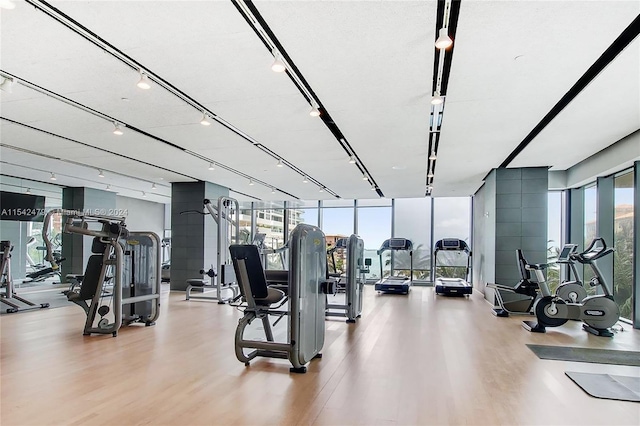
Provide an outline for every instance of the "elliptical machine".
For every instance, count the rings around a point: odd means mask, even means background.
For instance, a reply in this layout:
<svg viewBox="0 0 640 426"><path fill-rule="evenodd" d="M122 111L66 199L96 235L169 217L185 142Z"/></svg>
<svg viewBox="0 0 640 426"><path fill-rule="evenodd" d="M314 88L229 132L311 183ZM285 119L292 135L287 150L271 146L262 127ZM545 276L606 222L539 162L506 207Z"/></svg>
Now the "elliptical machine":
<svg viewBox="0 0 640 426"><path fill-rule="evenodd" d="M581 302L567 303L559 295L552 296L542 271L549 265L545 264L527 264L527 269L535 272L539 284L541 297L534 305L534 311L538 322L528 321L523 321L523 326L527 331L545 333L547 327L554 327L561 326L569 320L582 320L584 330L597 336L612 337L614 333L609 329L619 321L619 309L595 261L614 252L614 248L608 248L603 238L595 238L584 252L570 254L570 260L589 265L592 269L595 275L590 282L591 287L601 286L603 294L586 297Z"/></svg>

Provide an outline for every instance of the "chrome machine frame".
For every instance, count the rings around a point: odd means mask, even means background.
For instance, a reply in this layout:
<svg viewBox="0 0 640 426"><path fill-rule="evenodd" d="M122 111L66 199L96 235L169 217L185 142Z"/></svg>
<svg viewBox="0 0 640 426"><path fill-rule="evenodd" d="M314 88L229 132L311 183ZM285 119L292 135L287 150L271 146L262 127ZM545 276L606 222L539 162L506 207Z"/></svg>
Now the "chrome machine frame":
<svg viewBox="0 0 640 426"><path fill-rule="evenodd" d="M54 268L58 267L53 256L52 246L48 234L49 225L51 218L54 214L61 214L67 217L65 223L63 232L67 233L98 237L107 247L103 254L103 265L100 275L100 280L90 305L83 300L74 301L70 296L74 291L67 294L69 299L83 308L87 316L83 334L111 334L115 337L118 331L123 324L127 325L133 322L142 321L147 325L153 325L159 316L159 308L161 268L160 238L153 232L140 232L130 233L126 228L124 217L100 215L90 215L71 210L53 209L46 214L43 225L43 238L47 251L47 259ZM123 245L128 245L137 236L149 237L155 246L156 257L153 261L155 265L155 274L151 278L151 294L131 297L123 297L125 252ZM114 280L111 295L113 299L113 322L109 322L105 317L100 320L96 328L93 324L97 313L101 314L98 305L103 294L106 274L108 266L115 266ZM145 318L124 318L123 313L123 306L148 301L152 301L151 314ZM101 229L90 229L90 223L97 223L101 225ZM125 244L118 240L122 238L126 238Z"/></svg>
<svg viewBox="0 0 640 426"><path fill-rule="evenodd" d="M363 292L365 281L364 246L364 241L358 236L353 234L348 238L342 238L337 240L332 252L338 249L346 249L347 257L346 277L344 290L345 292L345 304L331 304L327 302L326 316L330 316L347 317L346 323L355 323L357 318L361 317L363 298ZM329 310L337 310L342 312L333 312ZM338 282L338 288L340 288L340 282Z"/></svg>
<svg viewBox="0 0 640 426"><path fill-rule="evenodd" d="M189 280L189 284L186 289L186 300L194 299L209 300L218 300L218 304L223 304L237 297L239 291L230 257L228 246L234 244L239 244L239 205L237 200L224 196L220 196L217 201L217 207L212 206L209 199L203 200L204 206L217 224L217 248L216 271L207 271L201 270L202 274L208 274L211 278L211 283L207 284L201 280ZM213 296L205 295L192 295L192 289L201 289L201 291L207 291L204 289L215 289L217 293ZM223 298L222 291L228 289L232 291L232 297ZM236 220L233 219L234 207L237 215Z"/></svg>
<svg viewBox="0 0 640 426"><path fill-rule="evenodd" d="M239 283L242 288L242 303L238 306L244 309L244 315L239 321L235 336L235 350L237 359L248 366L251 360L259 356L288 359L293 366L289 371L299 373L306 372L306 364L315 358L320 358L325 336L325 294L334 290L332 283L326 280L326 245L324 233L317 227L300 223L292 232L289 242L290 251L289 268L288 296L282 295L266 303L257 303L254 298L249 278L252 272L264 274L260 264L261 271L249 271L244 259L238 258L234 260ZM277 316L274 327L281 318L287 317L287 342L275 342L269 316ZM244 339L245 328L256 319L261 319L266 339L260 340ZM259 259L258 249L253 246L235 246L241 249L245 247L252 247ZM277 310L287 303L288 310ZM245 355L244 349L254 349Z"/></svg>

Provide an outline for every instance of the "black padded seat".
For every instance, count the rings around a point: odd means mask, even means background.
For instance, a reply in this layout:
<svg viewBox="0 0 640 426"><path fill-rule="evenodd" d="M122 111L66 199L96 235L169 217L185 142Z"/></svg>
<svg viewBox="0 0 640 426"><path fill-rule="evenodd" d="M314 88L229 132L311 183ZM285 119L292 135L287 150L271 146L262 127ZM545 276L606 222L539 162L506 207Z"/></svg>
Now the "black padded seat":
<svg viewBox="0 0 640 426"><path fill-rule="evenodd" d="M238 280L240 291L246 300L247 296L244 292L245 286L251 290L251 295L257 305L262 306L267 306L279 302L285 297L285 293L282 291L267 285L267 281L257 246L253 245L231 245L229 248L236 276ZM242 259L249 283L243 283L243 274L241 262Z"/></svg>
<svg viewBox="0 0 640 426"><path fill-rule="evenodd" d="M92 244L92 250L93 254L89 257L83 277L82 281L82 285L79 292L71 291L67 293L67 299L72 302L89 300L93 298L100 284L103 265L103 258L104 252L107 248L107 244L100 241L100 237L95 237Z"/></svg>
<svg viewBox="0 0 640 426"><path fill-rule="evenodd" d="M280 302L284 298L285 294L284 292L280 290L273 287L267 287L267 296L264 298L255 298L256 305L267 306Z"/></svg>
<svg viewBox="0 0 640 426"><path fill-rule="evenodd" d="M200 279L187 279L186 281L187 285L190 285L194 287L204 287L206 284L204 280Z"/></svg>

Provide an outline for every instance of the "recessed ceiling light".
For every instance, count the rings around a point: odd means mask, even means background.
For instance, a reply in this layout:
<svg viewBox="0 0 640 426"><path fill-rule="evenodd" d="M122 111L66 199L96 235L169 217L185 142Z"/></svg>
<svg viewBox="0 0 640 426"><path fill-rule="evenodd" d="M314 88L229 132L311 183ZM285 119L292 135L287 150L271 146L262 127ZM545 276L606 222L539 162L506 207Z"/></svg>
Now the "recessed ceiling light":
<svg viewBox="0 0 640 426"><path fill-rule="evenodd" d="M129 98L123 97L122 96L121 101L125 102L129 102L130 100Z"/></svg>
<svg viewBox="0 0 640 426"><path fill-rule="evenodd" d="M406 168L406 166L402 165L395 165L391 167L394 170L405 170Z"/></svg>

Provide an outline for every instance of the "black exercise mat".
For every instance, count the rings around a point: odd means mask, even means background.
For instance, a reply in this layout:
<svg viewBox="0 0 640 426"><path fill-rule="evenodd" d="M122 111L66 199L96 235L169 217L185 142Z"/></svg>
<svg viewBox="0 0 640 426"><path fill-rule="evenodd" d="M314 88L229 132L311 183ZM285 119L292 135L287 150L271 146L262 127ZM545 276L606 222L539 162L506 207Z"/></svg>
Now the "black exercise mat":
<svg viewBox="0 0 640 426"><path fill-rule="evenodd" d="M598 398L637 402L640 402L640 377L626 376L577 372L565 372L566 375L587 393L592 396Z"/></svg>
<svg viewBox="0 0 640 426"><path fill-rule="evenodd" d="M526 344L539 358L544 359L594 363L634 366L640 366L640 352L585 348L557 346L538 345Z"/></svg>

